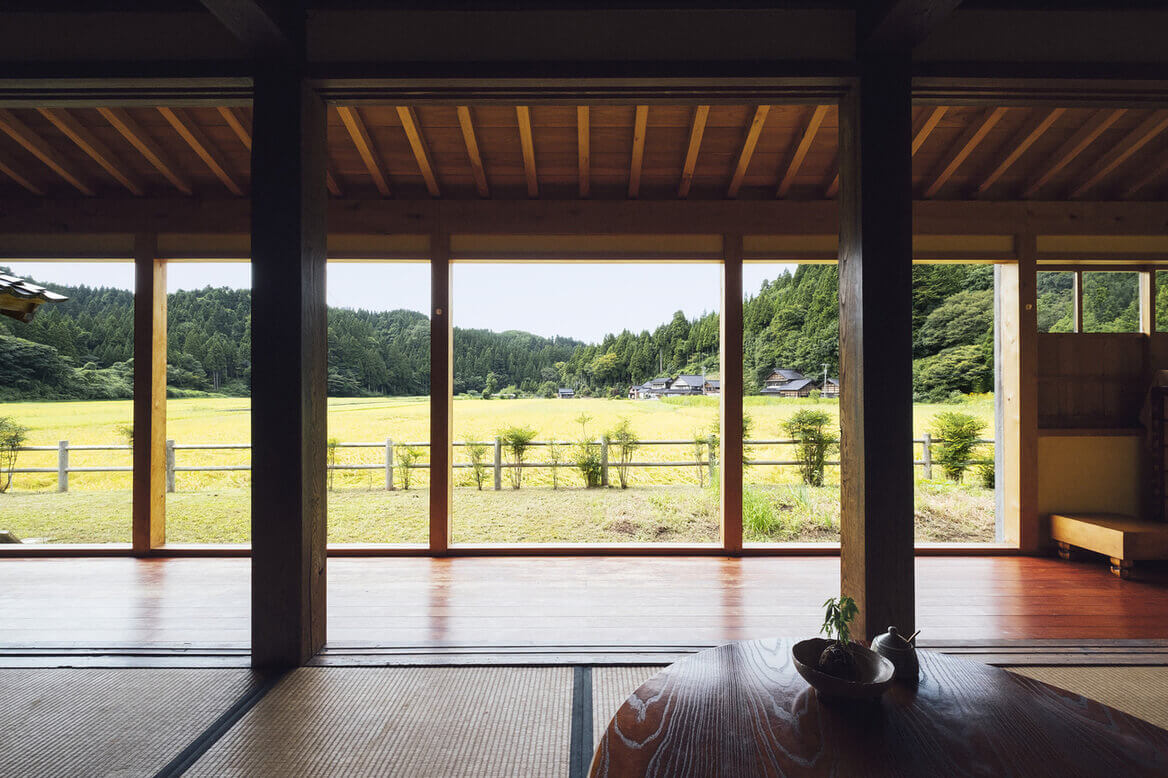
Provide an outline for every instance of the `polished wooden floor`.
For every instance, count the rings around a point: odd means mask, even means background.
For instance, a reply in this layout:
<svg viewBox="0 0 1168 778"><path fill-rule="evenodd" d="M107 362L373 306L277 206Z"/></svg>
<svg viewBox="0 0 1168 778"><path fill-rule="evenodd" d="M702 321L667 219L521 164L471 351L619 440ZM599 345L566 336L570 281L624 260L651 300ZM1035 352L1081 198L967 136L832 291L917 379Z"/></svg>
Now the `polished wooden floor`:
<svg viewBox="0 0 1168 778"><path fill-rule="evenodd" d="M329 560L329 642L331 646L665 646L714 644L730 640L813 634L819 628L822 601L838 591L839 561L832 557L743 558L334 558ZM126 558L33 559L0 559L0 646L245 646L248 640L249 559L187 558L141 560ZM1105 564L1022 557L930 557L917 559L918 625L925 641L1168 638L1168 570L1154 567L1146 581L1122 581L1108 573Z"/></svg>

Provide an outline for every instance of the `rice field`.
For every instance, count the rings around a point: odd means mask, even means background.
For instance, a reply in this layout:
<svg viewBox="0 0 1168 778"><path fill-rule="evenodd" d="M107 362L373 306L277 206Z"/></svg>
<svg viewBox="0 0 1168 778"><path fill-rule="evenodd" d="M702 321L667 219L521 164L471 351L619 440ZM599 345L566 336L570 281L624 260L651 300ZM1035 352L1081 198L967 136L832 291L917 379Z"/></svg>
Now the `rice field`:
<svg viewBox="0 0 1168 778"><path fill-rule="evenodd" d="M717 494L704 464L629 469L629 489L587 489L572 462L574 443L585 438L596 440L626 417L641 440L684 440L678 445L642 445L633 455L634 462L708 463L709 445L693 443L715 432L718 399L698 397L648 401L593 399L454 400L454 440L487 442L484 491L476 489L471 467L456 468L452 521L455 542L717 542ZM422 543L426 541L428 471L411 468L409 489L404 489L402 461L408 444L424 444L429 438L429 410L427 398L330 398L327 435L340 443L369 443L369 448L338 446L329 453L337 465L368 465L370 469L333 471L329 503L329 538L331 542ZM249 472L184 472L180 468L248 464L248 450L184 450L182 445L247 444L250 437L249 399L213 397L168 400L168 437L177 443L175 492L168 495L167 522L169 543L240 543L248 540ZM0 496L0 528L49 542L129 542L129 473L70 473L68 493L58 493L56 473L16 474L11 492ZM804 487L791 466L750 466L743 477L748 487L744 508L748 541L838 541L838 468L829 466L824 488ZM10 403L0 405L0 416L11 416L30 429L27 446L127 444L132 410L129 401ZM993 537L993 491L976 485L923 481L918 467L918 540L987 541ZM508 426L532 427L538 440L561 442L555 476L550 468L524 468L522 490L512 490L507 471L502 474L503 491L494 492L493 439ZM837 402L751 397L745 399L752 440L786 439L782 421L801 408L810 406L838 416ZM987 421L986 437L992 437L993 397L980 396L960 405L915 405L914 436L919 438L939 411L960 410ZM127 466L129 451L71 451L70 467ZM748 454L755 461L792 459L791 446L755 445ZM57 451L22 452L18 467L56 467ZM393 441L395 491L386 491L386 440ZM547 463L553 450L539 445L525 458ZM470 464L465 446L455 447L455 464ZM417 446L418 464L426 465L429 451ZM610 484L617 486L615 452L610 467Z"/></svg>

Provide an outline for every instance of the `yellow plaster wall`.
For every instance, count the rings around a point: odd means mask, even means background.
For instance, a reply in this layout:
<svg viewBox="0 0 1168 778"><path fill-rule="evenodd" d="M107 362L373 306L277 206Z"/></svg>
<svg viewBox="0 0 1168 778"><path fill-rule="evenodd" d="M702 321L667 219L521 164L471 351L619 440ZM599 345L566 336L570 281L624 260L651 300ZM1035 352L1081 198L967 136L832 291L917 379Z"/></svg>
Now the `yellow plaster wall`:
<svg viewBox="0 0 1168 778"><path fill-rule="evenodd" d="M1139 516L1141 501L1140 475L1143 440L1142 435L1099 436L1041 436L1038 441L1038 514L1044 521L1052 513L1066 512L1071 513L1103 512Z"/></svg>

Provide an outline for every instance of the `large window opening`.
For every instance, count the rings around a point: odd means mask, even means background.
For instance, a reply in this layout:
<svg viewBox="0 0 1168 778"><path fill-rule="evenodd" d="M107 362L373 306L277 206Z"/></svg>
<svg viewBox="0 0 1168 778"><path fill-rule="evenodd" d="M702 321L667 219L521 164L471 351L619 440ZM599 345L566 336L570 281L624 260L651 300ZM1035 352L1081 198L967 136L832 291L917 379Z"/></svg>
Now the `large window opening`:
<svg viewBox="0 0 1168 778"><path fill-rule="evenodd" d="M171 261L167 263L166 539L168 544L245 544L250 542L251 490L251 268L248 262L191 262Z"/></svg>
<svg viewBox="0 0 1168 778"><path fill-rule="evenodd" d="M456 263L452 269L454 392L453 414L454 478L451 537L455 543L717 543L720 527L716 479L716 436L719 400L719 265L712 263L654 261L643 263Z"/></svg>
<svg viewBox="0 0 1168 778"><path fill-rule="evenodd" d="M131 262L0 262L0 271L68 297L67 301L44 303L29 323L0 316L0 488L0 528L24 543L75 544L130 543L132 522L132 480L134 304L134 267Z"/></svg>
<svg viewBox="0 0 1168 778"><path fill-rule="evenodd" d="M335 544L426 544L429 532L430 444L430 328L429 308L430 268L427 262L330 262L328 266L328 435L327 439L328 541Z"/></svg>

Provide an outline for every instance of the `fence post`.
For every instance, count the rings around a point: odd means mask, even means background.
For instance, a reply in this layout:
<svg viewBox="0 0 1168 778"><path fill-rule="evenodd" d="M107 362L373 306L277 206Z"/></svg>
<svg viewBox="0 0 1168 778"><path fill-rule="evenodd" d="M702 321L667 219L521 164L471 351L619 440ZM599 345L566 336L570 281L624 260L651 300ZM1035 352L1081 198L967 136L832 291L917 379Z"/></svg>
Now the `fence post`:
<svg viewBox="0 0 1168 778"><path fill-rule="evenodd" d="M608 449L608 440L603 438L600 442L601 460L601 487L609 487L609 472Z"/></svg>
<svg viewBox="0 0 1168 778"><path fill-rule="evenodd" d="M60 440L58 446L58 492L68 492L68 477L69 457L68 440Z"/></svg>
<svg viewBox="0 0 1168 778"><path fill-rule="evenodd" d="M166 454L166 490L169 494L175 492L175 441L167 439L165 448Z"/></svg>
<svg viewBox="0 0 1168 778"><path fill-rule="evenodd" d="M708 468L711 485L714 481L717 465L715 453L715 439L713 435L710 435L707 440L708 450L707 459L708 457Z"/></svg>
<svg viewBox="0 0 1168 778"><path fill-rule="evenodd" d="M392 491L395 489L394 484L394 468L393 445L392 439L387 438L385 444L385 490Z"/></svg>
<svg viewBox="0 0 1168 778"><path fill-rule="evenodd" d="M494 441L494 458L493 462L494 484L494 489L497 491L502 489L502 447L501 438L496 437Z"/></svg>
<svg viewBox="0 0 1168 778"><path fill-rule="evenodd" d="M925 480L932 480L931 434L926 431L923 435L923 468Z"/></svg>

